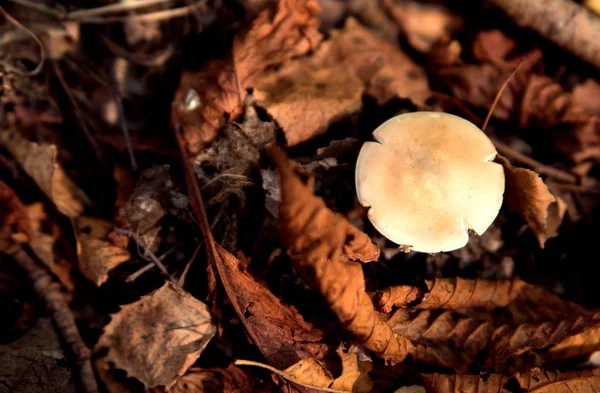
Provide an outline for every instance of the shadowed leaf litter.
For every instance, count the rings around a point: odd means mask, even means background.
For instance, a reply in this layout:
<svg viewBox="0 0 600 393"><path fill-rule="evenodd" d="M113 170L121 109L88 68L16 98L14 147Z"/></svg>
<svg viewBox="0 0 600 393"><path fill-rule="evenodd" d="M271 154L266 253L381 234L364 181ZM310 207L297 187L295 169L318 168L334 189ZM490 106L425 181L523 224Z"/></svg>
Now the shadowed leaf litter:
<svg viewBox="0 0 600 393"><path fill-rule="evenodd" d="M184 0L44 2L10 1L0 6L0 256L0 390L9 392L290 393L600 392L600 313L596 265L600 191L600 58L600 21L593 1L547 0L453 2L448 0ZM369 221L369 210L357 200L355 177L358 154L378 126L394 116L419 111L452 113L475 124L498 152L485 158L502 166L505 186L501 211L485 233L470 232L466 247L429 255L387 240ZM462 187L459 174L435 164L448 158L444 150L425 154L427 141L406 138L397 130L407 156L388 157L438 171L409 181L391 160L377 173L361 174L403 184L411 195L435 194L448 201L465 190L436 189L434 177ZM437 229L433 214L413 225ZM407 203L397 196L398 211Z"/></svg>

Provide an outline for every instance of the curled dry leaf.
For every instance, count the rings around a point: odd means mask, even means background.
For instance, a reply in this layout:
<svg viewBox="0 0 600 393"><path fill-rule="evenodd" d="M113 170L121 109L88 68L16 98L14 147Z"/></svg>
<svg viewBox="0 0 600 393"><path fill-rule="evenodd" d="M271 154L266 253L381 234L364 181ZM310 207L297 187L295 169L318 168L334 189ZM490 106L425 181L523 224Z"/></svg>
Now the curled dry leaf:
<svg viewBox="0 0 600 393"><path fill-rule="evenodd" d="M462 27L462 20L458 15L450 13L448 9L438 4L429 4L411 0L385 0L384 3L388 11L400 29L404 34L412 47L423 53L428 53L434 45L441 40L445 41L450 39L451 35Z"/></svg>
<svg viewBox="0 0 600 393"><path fill-rule="evenodd" d="M600 83L594 79L588 78L583 83L579 84L573 88L572 93L572 97L578 104L582 106L588 111L596 114L600 114Z"/></svg>
<svg viewBox="0 0 600 393"><path fill-rule="evenodd" d="M345 352L340 350L336 351L342 360L342 365L343 369L342 373L338 378L334 379L332 375L320 362L313 358L307 358L299 361L286 369L281 371L275 368L254 361L240 360L236 361L236 365L247 365L265 368L294 383L310 389L315 389L319 391L323 391L339 393L370 393L373 389L373 383L367 374L372 369L372 364L370 360L364 359L365 355L360 353L360 351L352 351Z"/></svg>
<svg viewBox="0 0 600 393"><path fill-rule="evenodd" d="M352 71L362 80L366 87L366 94L376 99L378 104L384 104L394 98L410 99L417 104L422 104L430 94L427 77L424 70L414 62L396 46L381 39L371 30L362 26L354 18L349 18L341 31L332 31L330 40L322 44L313 57L320 64L338 69L347 69Z"/></svg>
<svg viewBox="0 0 600 393"><path fill-rule="evenodd" d="M80 272L89 280L99 287L102 284L108 279L108 275L111 270L130 259L130 255L127 250L114 245L107 240L107 235L113 228L112 224L102 219L89 217L79 217L74 220L74 227L77 244L78 264Z"/></svg>
<svg viewBox="0 0 600 393"><path fill-rule="evenodd" d="M326 131L329 125L339 120L348 114L359 110L362 103L363 83L354 73L337 65L325 67L312 59L307 61L303 60L291 62L284 65L279 70L257 76L253 83L255 88L254 95L259 105L265 108L270 115L277 121L284 131L288 145L292 146L307 140Z"/></svg>
<svg viewBox="0 0 600 393"><path fill-rule="evenodd" d="M56 206L60 212L70 217L76 217L83 211L88 198L77 187L57 162L57 150L56 146L48 144L40 144L26 140L16 133L7 131L0 134L0 142L13 156L27 174L35 181L38 186Z"/></svg>
<svg viewBox="0 0 600 393"><path fill-rule="evenodd" d="M392 307L407 307L411 302L420 301L410 309L438 309L457 310L471 308L481 308L492 309L506 306L522 293L523 287L529 285L520 280L505 280L495 281L454 278L440 278L432 280L426 280L427 292L417 287L405 286L391 287L378 292L379 306L384 312L390 312Z"/></svg>
<svg viewBox="0 0 600 393"><path fill-rule="evenodd" d="M249 30L236 36L233 44L232 55L229 59L209 61L199 73L185 72L182 76L179 87L175 93L172 116L172 121L182 126L183 136L191 153L197 153L217 136L220 128L230 120L238 116L241 112L247 89L252 86L252 79L268 67L279 64L291 58L302 55L315 48L322 38L318 30L318 15L320 8L317 0L280 0L275 13L265 10L254 20Z"/></svg>
<svg viewBox="0 0 600 393"><path fill-rule="evenodd" d="M547 352L542 355L547 362L556 362L568 359L573 359L591 355L593 353L600 350L600 327L596 327L582 333L567 338L556 345L550 348Z"/></svg>
<svg viewBox="0 0 600 393"><path fill-rule="evenodd" d="M110 323L106 327L96 347L101 348L109 348L107 360L115 364L117 368L125 370L129 376L137 378L148 388L164 385L168 388L174 384L196 360L216 332L207 306L189 294L175 287L171 283L167 283L159 289L131 304L123 306L119 312L113 315Z"/></svg>
<svg viewBox="0 0 600 393"><path fill-rule="evenodd" d="M534 49L523 55L515 55L515 51L517 46L514 40L499 30L496 29L487 31L480 31L475 38L472 48L473 56L482 63L489 63L501 69L511 72L523 61L522 69L529 69L542 58L542 53L540 49Z"/></svg>
<svg viewBox="0 0 600 393"><path fill-rule="evenodd" d="M530 371L509 376L501 374L477 375L460 375L426 374L421 375L428 392L437 393L443 393L457 391L468 393L490 392L505 393L519 392L554 393L593 392L600 391L600 369L590 369L579 371L560 372L535 368Z"/></svg>
<svg viewBox="0 0 600 393"><path fill-rule="evenodd" d="M523 168L518 168L511 165L508 160L500 155L497 155L495 161L501 164L504 169L506 184L504 200L509 209L519 213L526 221L529 226L534 233L542 249L547 239L558 236L557 231L566 211L566 205L563 201L551 194L548 188L536 172Z"/></svg>
<svg viewBox="0 0 600 393"><path fill-rule="evenodd" d="M173 386L168 389L162 387L150 389L146 393L255 393L254 378L248 373L242 369L232 364L225 368L211 368L205 369L197 367L190 368Z"/></svg>
<svg viewBox="0 0 600 393"><path fill-rule="evenodd" d="M508 357L522 353L531 349L538 349L561 343L568 338L596 328L600 322L600 313L587 310L573 303L563 300L539 287L517 281L512 285L513 289L509 291L502 289L511 299L505 307L497 308L493 314L477 311L478 301L473 301L472 308L455 311L425 310L414 313L399 308L387 321L394 331L408 338L417 346L414 357L428 363L453 369L460 373L466 372L476 359L481 359L488 367L504 362ZM478 292L469 288L483 287L494 288L495 284L484 280L464 280L461 287L465 295Z"/></svg>
<svg viewBox="0 0 600 393"><path fill-rule="evenodd" d="M376 314L371 300L365 291L365 283L361 266L349 259L358 259L371 262L379 257L379 249L366 235L350 224L346 218L329 210L321 198L316 197L309 188L294 171L286 156L280 148L273 146L268 152L276 164L281 178L282 200L280 207L279 220L282 232L282 238L292 262L306 281L323 295L331 308L348 331L354 334L362 345L390 362L401 362L412 349L411 343L405 338L394 334L388 326Z"/></svg>

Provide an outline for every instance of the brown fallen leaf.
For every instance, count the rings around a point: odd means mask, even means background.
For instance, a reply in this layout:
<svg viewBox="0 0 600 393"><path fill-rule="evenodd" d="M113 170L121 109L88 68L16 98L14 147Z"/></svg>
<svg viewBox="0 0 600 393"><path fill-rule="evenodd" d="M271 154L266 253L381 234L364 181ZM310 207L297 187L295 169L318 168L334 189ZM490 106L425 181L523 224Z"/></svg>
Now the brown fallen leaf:
<svg viewBox="0 0 600 393"><path fill-rule="evenodd" d="M321 293L346 329L355 335L360 344L391 362L400 362L410 353L413 345L405 338L394 334L388 326L376 314L371 300L365 290L365 284L361 265L351 260L373 261L379 257L379 248L363 233L349 223L346 218L329 210L321 198L316 197L311 190L294 171L284 152L274 145L268 152L277 166L281 181L282 196L279 217L283 240L293 264L307 282Z"/></svg>
<svg viewBox="0 0 600 393"><path fill-rule="evenodd" d="M573 88L572 93L572 97L578 104L582 106L588 111L596 114L600 114L600 83L596 80L589 78L584 81L584 82L577 85Z"/></svg>
<svg viewBox="0 0 600 393"><path fill-rule="evenodd" d="M392 307L407 307L410 303L419 302L410 309L436 309L457 310L469 308L482 308L491 309L505 307L522 293L524 287L528 284L520 280L505 280L495 281L454 278L440 278L432 280L426 280L427 292L417 287L407 286L391 287L379 292L376 297L379 301L378 307L385 312L390 312Z"/></svg>
<svg viewBox="0 0 600 393"><path fill-rule="evenodd" d="M14 245L14 238L15 234L21 233L27 237L31 234L32 230L29 217L26 206L22 203L19 197L15 194L14 190L1 180L0 182L0 252L8 252Z"/></svg>
<svg viewBox="0 0 600 393"><path fill-rule="evenodd" d="M520 55L514 54L517 48L517 44L513 38L508 36L503 31L496 29L485 31L480 31L475 38L472 47L473 56L481 63L489 63L501 69L511 72L525 59L525 63L521 65L521 70L527 70L542 59L542 51L537 48Z"/></svg>
<svg viewBox="0 0 600 393"><path fill-rule="evenodd" d="M417 307L407 310L399 309L390 316L387 322L395 332L408 338L416 347L414 357L425 362L453 369L460 373L466 372L476 359L481 359L487 367L503 363L510 356L521 354L531 349L545 348L597 327L600 323L600 312L587 310L576 304L563 300L539 287L517 281L509 293L511 300L503 307L497 308L493 314L481 307L480 301L473 301L473 308L456 311L428 310L413 312ZM482 280L464 280L459 289L464 293L451 295L450 299L454 298L463 299L476 292L473 288L481 287L494 288L495 284ZM445 292L440 287L440 293Z"/></svg>
<svg viewBox="0 0 600 393"><path fill-rule="evenodd" d="M174 385L177 381L196 360L216 332L210 313L206 305L182 290L167 282L162 287L133 303L123 306L119 312L112 315L112 320L106 327L96 346L98 348L109 348L107 360L115 364L117 368L125 370L130 377L136 378L149 388L164 385L168 388Z"/></svg>
<svg viewBox="0 0 600 393"><path fill-rule="evenodd" d="M385 7L409 42L412 47L423 53L428 53L437 42L441 40L447 40L462 27L463 21L458 15L452 13L446 8L438 4L432 4L424 3L412 0L384 0Z"/></svg>
<svg viewBox="0 0 600 393"><path fill-rule="evenodd" d="M329 125L358 110L362 104L363 83L353 72L339 66L325 67L312 59L289 62L276 71L265 73L256 77L253 82L255 97L259 106L264 107L283 129L288 146L292 146L307 140L326 131Z"/></svg>
<svg viewBox="0 0 600 393"><path fill-rule="evenodd" d="M320 8L317 0L279 0L276 12L262 11L246 32L239 33L234 40L231 57L223 60L213 60L208 63L198 72L184 72L174 98L172 117L172 122L181 125L183 136L190 153L197 153L216 137L221 127L241 113L243 103L253 78L268 67L282 63L286 60L302 55L315 48L321 40L321 35L318 31L318 15Z"/></svg>
<svg viewBox="0 0 600 393"><path fill-rule="evenodd" d="M277 374L287 380L306 388L329 392L340 393L370 393L373 389L373 383L367 374L372 369L372 364L370 360L361 359L362 356L360 352L351 350L347 353L342 350L338 350L338 354L342 360L342 365L343 369L342 373L338 378L334 379L332 375L320 362L313 358L309 358L303 359L283 370L276 369L276 368L253 361L243 360L239 360L234 363L237 365L244 365L255 366L267 369Z"/></svg>
<svg viewBox="0 0 600 393"><path fill-rule="evenodd" d="M373 31L363 26L353 18L348 18L342 30L331 32L331 39L323 43L319 49L313 56L316 62L325 66L351 70L362 80L366 87L366 94L376 99L377 103L381 105L395 98L410 99L417 104L422 104L430 94L427 77L424 70L414 62L396 46L379 38Z"/></svg>
<svg viewBox="0 0 600 393"><path fill-rule="evenodd" d="M583 161L591 155L595 155L600 147L600 115L589 111L574 98L573 94L564 90L562 86L546 75L532 75L524 91L520 111L520 126L525 127L533 125L557 129L554 134L557 141L557 149L577 163Z"/></svg>
<svg viewBox="0 0 600 393"><path fill-rule="evenodd" d="M215 261L221 280L229 298L246 330L254 342L270 364L278 368L284 368L304 358L323 358L328 349L327 345L321 342L324 336L323 332L304 320L295 308L284 304L265 286L259 282L248 272L240 261L215 243L216 251Z"/></svg>
<svg viewBox="0 0 600 393"><path fill-rule="evenodd" d="M501 374L477 375L459 375L425 374L420 375L428 392L437 393L442 393L458 391L466 393L478 393L487 392L508 393L519 392L554 393L593 392L600 391L600 369L588 369L579 371L559 372L535 368L530 371L509 376Z"/></svg>
<svg viewBox="0 0 600 393"><path fill-rule="evenodd" d="M600 327L596 327L577 335L569 337L548 349L543 355L545 362L556 362L568 359L574 359L590 355L595 352L600 350Z"/></svg>
<svg viewBox="0 0 600 393"><path fill-rule="evenodd" d="M205 369L197 367L190 368L173 386L168 389L162 387L149 389L146 393L253 393L257 392L252 375L237 366L231 364L225 368L209 368Z"/></svg>
<svg viewBox="0 0 600 393"><path fill-rule="evenodd" d="M130 255L127 250L116 246L107 240L107 234L113 229L113 225L109 222L98 218L86 217L78 217L73 221L77 246L78 264L80 272L89 280L98 286L104 283L108 278L109 272L116 267L130 259Z"/></svg>
<svg viewBox="0 0 600 393"><path fill-rule="evenodd" d="M566 205L563 201L551 194L548 188L536 172L523 168L518 168L511 165L505 157L497 155L495 161L503 165L506 182L504 200L508 209L518 212L526 221L529 226L534 233L542 249L547 239L558 236L557 230L563 218L566 211Z"/></svg>
<svg viewBox="0 0 600 393"><path fill-rule="evenodd" d="M67 175L57 161L57 147L49 144L40 144L28 141L15 132L5 131L0 134L0 144L5 147L26 172L35 182L38 186L55 205L60 212L70 217L76 217L82 213L88 200L84 194Z"/></svg>

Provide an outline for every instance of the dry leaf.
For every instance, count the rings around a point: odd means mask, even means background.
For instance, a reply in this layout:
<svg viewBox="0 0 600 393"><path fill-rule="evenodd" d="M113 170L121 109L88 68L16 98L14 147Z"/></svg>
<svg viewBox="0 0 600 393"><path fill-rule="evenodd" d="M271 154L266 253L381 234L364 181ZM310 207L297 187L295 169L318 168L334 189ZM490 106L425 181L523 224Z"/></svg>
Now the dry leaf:
<svg viewBox="0 0 600 393"><path fill-rule="evenodd" d="M278 368L284 368L304 358L311 357L322 358L329 348L320 342L323 338L323 332L304 320L295 308L283 304L267 287L256 281L239 260L215 243L216 253L215 263L227 294L239 317L253 341L269 362Z"/></svg>
<svg viewBox="0 0 600 393"><path fill-rule="evenodd" d="M411 385L413 386L404 386L396 390L394 393L427 393L424 387L416 385Z"/></svg>
<svg viewBox="0 0 600 393"><path fill-rule="evenodd" d="M35 181L38 186L56 206L60 212L70 217L75 217L82 213L87 202L87 197L77 187L57 162L57 150L56 146L47 144L40 144L28 141L14 132L5 131L0 134L0 142L13 156L27 174Z"/></svg>
<svg viewBox="0 0 600 393"><path fill-rule="evenodd" d="M366 87L366 94L376 99L377 103L381 105L395 98L410 99L417 104L421 104L430 94L427 77L424 70L414 62L396 46L383 40L370 30L362 26L354 18L349 18L342 30L332 32L330 40L322 44L317 53L313 56L318 63L335 68L351 70L362 80Z"/></svg>
<svg viewBox="0 0 600 393"><path fill-rule="evenodd" d="M190 368L187 373L180 378L173 386L168 389L162 387L150 389L146 393L256 393L257 391L254 386L254 379L252 375L238 367L232 364L225 368L211 368L205 369L197 367Z"/></svg>
<svg viewBox="0 0 600 393"><path fill-rule="evenodd" d="M558 236L557 230L563 218L566 211L566 204L551 194L549 190L537 173L524 168L518 168L511 165L508 160L500 155L497 155L496 162L500 163L504 168L506 183L504 198L505 203L509 209L519 213L526 221L534 233L542 249L547 239Z"/></svg>
<svg viewBox="0 0 600 393"><path fill-rule="evenodd" d="M125 370L129 376L137 378L147 387L155 387L163 384L168 388L174 384L196 360L217 330L212 322L210 313L206 305L182 290L175 287L169 282L159 289L131 304L124 305L118 313L112 315L112 320L105 328L96 347L105 347L109 349L107 360L115 364L117 368Z"/></svg>
<svg viewBox="0 0 600 393"><path fill-rule="evenodd" d="M496 29L487 31L480 31L474 40L472 49L474 57L482 63L489 63L501 69L511 72L523 61L525 62L520 69L528 70L536 63L540 61L542 57L542 51L539 49L534 49L523 55L516 56L515 53L517 46L514 40L499 30Z"/></svg>
<svg viewBox="0 0 600 393"><path fill-rule="evenodd" d="M22 233L27 237L31 234L32 230L28 213L26 208L14 191L14 190L1 180L0 181L0 252L8 252L14 244L14 235L18 233Z"/></svg>
<svg viewBox="0 0 600 393"><path fill-rule="evenodd" d="M273 72L261 74L253 80L254 94L258 104L266 109L282 128L285 134L288 145L292 146L305 141L326 131L329 125L339 120L348 114L360 109L362 102L363 84L359 78L347 69L336 66L324 67L313 60L288 62L278 70Z"/></svg>
<svg viewBox="0 0 600 393"><path fill-rule="evenodd" d="M583 83L579 84L573 88L572 93L572 97L578 104L582 106L588 111L596 114L600 114L600 83L593 79L587 78Z"/></svg>
<svg viewBox="0 0 600 393"><path fill-rule="evenodd" d="M596 327L582 333L567 338L549 349L543 356L546 361L549 362L561 361L567 359L573 359L590 355L599 350L600 350L600 327Z"/></svg>
<svg viewBox="0 0 600 393"><path fill-rule="evenodd" d="M69 291L73 291L75 285L71 272L72 267L71 263L54 250L57 237L46 233L38 232L33 232L31 235L28 243L31 249L38 259L41 262L54 274L65 288Z"/></svg>
<svg viewBox="0 0 600 393"><path fill-rule="evenodd" d="M172 117L173 122L181 125L184 139L190 152L197 153L216 137L221 127L241 113L243 103L253 78L268 67L279 64L291 58L302 55L315 48L322 38L318 30L318 15L320 8L317 0L280 0L276 11L273 15L269 10L265 10L255 19L247 32L238 34L234 41L231 58L223 60L213 60L208 63L198 73L184 72L174 99Z"/></svg>
<svg viewBox="0 0 600 393"><path fill-rule="evenodd" d="M379 255L379 248L363 233L349 223L345 217L334 213L326 207L322 199L315 196L312 191L295 173L283 151L273 145L269 152L276 164L281 178L282 200L280 207L279 220L282 232L282 238L293 264L307 282L321 293L327 300L330 307L348 331L354 334L360 343L380 356L391 362L401 362L412 349L411 343L403 337L394 334L389 327L376 314L371 300L365 291L365 283L361 265L349 259L360 259L366 261L376 260Z"/></svg>
<svg viewBox="0 0 600 393"><path fill-rule="evenodd" d="M573 94L564 90L562 86L549 77L541 75L531 75L523 95L520 116L520 126L526 127L533 124L548 128L557 128L555 134L557 149L577 163L581 162L591 155L595 155L600 147L600 115L589 111L574 98ZM566 132L563 126L568 126ZM558 129L561 125L563 130Z"/></svg>
<svg viewBox="0 0 600 393"><path fill-rule="evenodd" d="M423 53L428 53L436 42L443 40L449 40L452 34L461 28L463 21L458 15L450 13L448 9L438 4L429 4L411 0L385 0L384 4L398 26L404 34L412 47Z"/></svg>
<svg viewBox="0 0 600 393"><path fill-rule="evenodd" d="M253 361L241 360L236 361L235 365L246 365L255 366L267 369L294 383L310 389L338 393L368 393L372 391L373 387L373 383L367 374L371 369L372 365L370 361L362 360L359 351L346 353L338 349L337 354L341 356L343 369L342 374L334 380L333 376L320 362L313 358L309 358L303 359L282 371L270 366Z"/></svg>
<svg viewBox="0 0 600 393"><path fill-rule="evenodd" d="M114 245L107 240L107 235L113 228L112 224L102 219L89 217L79 217L74 220L74 229L77 242L78 265L81 273L89 280L99 287L102 284L108 279L108 275L111 270L130 259L130 255L127 250Z"/></svg>
<svg viewBox="0 0 600 393"><path fill-rule="evenodd" d="M531 371L510 376L500 374L478 375L454 375L432 374L421 374L428 392L437 393L442 393L459 391L466 393L480 393L485 392L508 393L520 392L553 393L595 392L600 391L600 369L590 369L579 371L571 371L563 373L556 371L543 370L535 367Z"/></svg>
<svg viewBox="0 0 600 393"><path fill-rule="evenodd" d="M341 375L334 380L330 388L334 390L344 391L356 393L370 393L373 389L374 385L368 374L371 370L373 366L371 359L367 357L359 347L353 346L346 352L340 349L336 352L342 360L343 371Z"/></svg>
<svg viewBox="0 0 600 393"><path fill-rule="evenodd" d="M378 307L385 312L390 312L392 307L405 307L414 302L419 301L410 309L438 309L457 310L469 308L481 308L492 309L506 306L522 293L523 287L529 285L520 280L507 280L493 281L456 278L425 280L428 291L424 291L418 287L406 286L391 287L379 292L376 297L379 301Z"/></svg>
<svg viewBox="0 0 600 393"><path fill-rule="evenodd" d="M413 357L425 362L453 369L461 373L466 372L476 359L481 359L488 367L504 362L508 357L519 354L533 348L544 348L597 327L600 322L600 312L589 311L573 303L563 300L539 287L517 281L512 286L512 290L502 289L511 299L505 307L497 308L492 314L481 308L464 309L458 312L454 311L426 310L415 313L400 308L386 321L395 332L406 337L417 346ZM482 293L490 293L495 284L484 280L462 280L460 292L450 296L449 299L462 299L479 292L473 288L482 287L491 289ZM481 302L477 300L472 302L473 307L481 306ZM438 293L444 293L442 285ZM447 281L445 287L449 289ZM450 286L449 293L453 293ZM456 284L455 291L459 290Z"/></svg>

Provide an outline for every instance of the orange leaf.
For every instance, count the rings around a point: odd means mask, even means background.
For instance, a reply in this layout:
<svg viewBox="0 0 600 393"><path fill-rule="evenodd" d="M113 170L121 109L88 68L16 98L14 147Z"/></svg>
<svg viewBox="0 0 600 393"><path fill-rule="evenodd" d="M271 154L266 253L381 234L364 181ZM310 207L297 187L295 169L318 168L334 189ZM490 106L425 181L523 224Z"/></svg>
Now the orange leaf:
<svg viewBox="0 0 600 393"><path fill-rule="evenodd" d="M315 48L322 38L318 30L318 14L320 8L317 0L279 0L276 13L265 10L254 20L249 30L238 34L235 38L231 57L227 59L209 61L200 72L184 72L174 99L172 115L172 121L181 125L184 139L190 152L197 153L216 137L221 127L240 114L247 88L251 87L251 82L254 77L268 67L279 64L291 58L302 55Z"/></svg>
<svg viewBox="0 0 600 393"><path fill-rule="evenodd" d="M391 362L401 362L412 350L412 344L405 338L394 334L389 327L376 314L371 300L365 290L365 282L360 264L349 260L358 259L365 261L377 260L380 249L363 233L350 224L346 218L329 210L321 198L316 197L309 188L294 171L283 151L274 146L268 152L276 164L281 178L282 199L279 216L283 242L294 265L309 284L319 291L327 300L330 307L348 331L354 334L362 345Z"/></svg>

